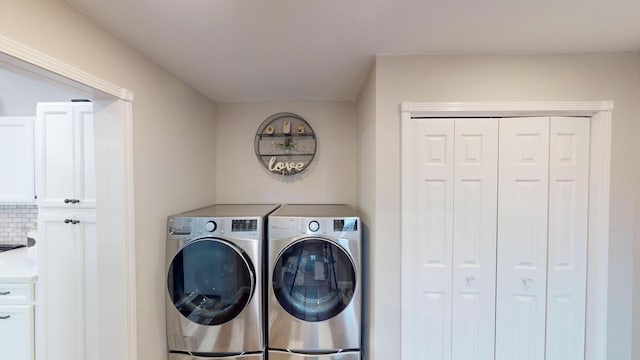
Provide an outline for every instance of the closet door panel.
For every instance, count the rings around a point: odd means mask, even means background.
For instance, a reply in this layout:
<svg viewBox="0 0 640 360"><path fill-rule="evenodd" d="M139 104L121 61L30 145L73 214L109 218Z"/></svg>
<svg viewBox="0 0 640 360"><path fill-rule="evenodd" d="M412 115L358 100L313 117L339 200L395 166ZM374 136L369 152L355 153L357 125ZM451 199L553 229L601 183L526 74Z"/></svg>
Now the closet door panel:
<svg viewBox="0 0 640 360"><path fill-rule="evenodd" d="M495 304L496 246L498 131L498 119L455 119L455 128L454 237L453 243L452 360L494 360Z"/></svg>
<svg viewBox="0 0 640 360"><path fill-rule="evenodd" d="M550 150L549 218L547 305L547 337L546 360L573 360L584 359L587 242L589 141L590 131L588 118L568 117L553 117L551 121Z"/></svg>
<svg viewBox="0 0 640 360"><path fill-rule="evenodd" d="M408 141L403 142L403 152L406 156L403 166L403 247L402 324L402 360L424 359L435 360L451 358L451 297L453 217L454 124L453 120L413 119L403 130Z"/></svg>
<svg viewBox="0 0 640 360"><path fill-rule="evenodd" d="M496 305L496 360L543 360L545 355L545 345L547 242L548 173L549 153L549 118L514 118L500 120L499 142L498 222L497 300Z"/></svg>

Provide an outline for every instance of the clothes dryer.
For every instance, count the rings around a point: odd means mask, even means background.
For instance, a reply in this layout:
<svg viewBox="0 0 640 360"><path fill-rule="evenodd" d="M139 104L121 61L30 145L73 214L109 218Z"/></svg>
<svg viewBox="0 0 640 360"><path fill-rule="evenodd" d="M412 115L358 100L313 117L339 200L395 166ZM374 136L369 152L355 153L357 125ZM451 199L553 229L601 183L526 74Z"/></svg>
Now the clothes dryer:
<svg viewBox="0 0 640 360"><path fill-rule="evenodd" d="M169 216L167 228L167 287L166 298L167 340L170 360L222 359L235 360L263 360L265 347L263 286L263 253L266 216L278 207L277 205L217 205L185 213Z"/></svg>
<svg viewBox="0 0 640 360"><path fill-rule="evenodd" d="M268 233L269 258L268 323L268 354L270 360L360 360L361 336L361 223L356 211L347 205L285 205L269 216Z"/></svg>

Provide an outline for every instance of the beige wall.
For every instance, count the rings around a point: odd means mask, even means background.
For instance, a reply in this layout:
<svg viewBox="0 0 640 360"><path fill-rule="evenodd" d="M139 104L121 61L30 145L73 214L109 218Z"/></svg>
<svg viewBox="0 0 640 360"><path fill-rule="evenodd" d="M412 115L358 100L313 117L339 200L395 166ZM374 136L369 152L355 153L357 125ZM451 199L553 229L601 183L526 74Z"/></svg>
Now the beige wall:
<svg viewBox="0 0 640 360"><path fill-rule="evenodd" d="M370 341L375 344L375 353L368 358L377 360L395 358L400 344L400 313L397 296L400 292L400 129L399 104L403 101L429 102L470 101L586 101L614 100L611 193L611 221L610 240L608 353L610 359L631 359L631 332L634 219L634 199L637 167L628 161L635 158L638 148L635 139L640 118L640 83L638 79L638 55L625 53L598 55L519 56L378 56L376 66L376 117L375 194L368 194L376 199L373 214L372 260L375 305L372 322L374 329Z"/></svg>
<svg viewBox="0 0 640 360"><path fill-rule="evenodd" d="M167 358L164 321L165 237L166 215L215 202L215 108L214 104L113 35L103 29L63 1L45 0L0 0L0 34L115 84L133 90L135 97L133 108L133 132L135 192L136 250L136 273L138 296L138 322L139 360L158 360Z"/></svg>
<svg viewBox="0 0 640 360"><path fill-rule="evenodd" d="M216 117L217 121L217 202L224 203L346 203L356 206L356 104L343 102L266 102L264 103L226 103L218 104ZM256 132L261 123L270 116L279 112L293 112L303 117L315 131L317 138L317 148L316 157L310 167L299 176L285 177L268 173L259 163L254 152L254 140Z"/></svg>
<svg viewBox="0 0 640 360"><path fill-rule="evenodd" d="M635 214L634 259L633 294L633 316L632 320L633 324L632 331L632 340L633 348L632 359L640 359L640 191L635 191L635 203L636 209ZM635 80L640 83L640 55L637 60ZM637 170L635 182L637 188L640 188L640 170ZM634 166L638 169L640 169L640 157L635 156L635 162ZM640 93L636 97L636 102L640 103ZM639 152L637 145L635 153ZM640 131L635 133L640 136Z"/></svg>
<svg viewBox="0 0 640 360"><path fill-rule="evenodd" d="M375 304L375 300L373 296L375 285L370 274L374 274L373 262L369 260L374 258L373 247L369 240L374 236L372 222L375 217L375 209L376 167L375 160L376 144L375 140L376 130L376 78L375 74L376 68L374 63L372 67L362 90L357 99L357 125L358 147L358 208L363 224L363 242L362 251L364 255L362 265L366 272L363 275L364 302L363 309L365 316L363 334L363 345L365 356L374 349L375 343L370 341L370 330L373 325L373 311Z"/></svg>

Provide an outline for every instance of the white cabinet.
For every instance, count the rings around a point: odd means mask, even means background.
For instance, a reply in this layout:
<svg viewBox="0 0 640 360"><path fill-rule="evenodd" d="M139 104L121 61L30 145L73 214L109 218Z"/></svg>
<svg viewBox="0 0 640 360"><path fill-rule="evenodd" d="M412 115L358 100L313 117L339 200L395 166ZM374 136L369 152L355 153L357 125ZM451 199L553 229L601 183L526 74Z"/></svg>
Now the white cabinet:
<svg viewBox="0 0 640 360"><path fill-rule="evenodd" d="M88 210L78 211L44 211L39 217L38 227L39 231L39 269L40 273L38 283L39 310L38 323L38 359L60 360L65 359L83 360L89 358L85 348L87 330L97 324L88 324L86 313L96 312L97 300L97 284L92 280L97 272L97 263L88 259L96 259L96 229L95 212Z"/></svg>
<svg viewBox="0 0 640 360"><path fill-rule="evenodd" d="M3 174L0 177L0 203L35 203L34 170L34 117L0 117L0 172Z"/></svg>
<svg viewBox="0 0 640 360"><path fill-rule="evenodd" d="M33 288L32 284L8 284L0 283L0 359L11 359L30 360L34 359L34 319Z"/></svg>
<svg viewBox="0 0 640 360"><path fill-rule="evenodd" d="M403 126L402 202L402 360L443 360L584 360L587 250L587 229L590 124L588 118L539 117L534 118L472 119L412 119Z"/></svg>
<svg viewBox="0 0 640 360"><path fill-rule="evenodd" d="M38 306L36 310L36 334L37 340L36 353L38 360L95 360L97 352L91 350L96 345L98 304L96 223L95 208L95 159L92 103L66 103L39 103L37 107L36 140L37 188L39 212L38 217L39 244L38 251L39 273L37 288Z"/></svg>
<svg viewBox="0 0 640 360"><path fill-rule="evenodd" d="M79 208L95 208L95 170L94 129L92 103L85 102L71 103L37 103L36 150L37 186L38 204L39 208L56 207Z"/></svg>

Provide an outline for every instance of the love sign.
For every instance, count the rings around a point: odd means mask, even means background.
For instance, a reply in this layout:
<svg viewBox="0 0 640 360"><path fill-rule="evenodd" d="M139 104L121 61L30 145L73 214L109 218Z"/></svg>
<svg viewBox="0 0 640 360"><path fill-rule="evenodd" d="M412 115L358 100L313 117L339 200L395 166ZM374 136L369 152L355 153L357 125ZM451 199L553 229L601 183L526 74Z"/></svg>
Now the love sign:
<svg viewBox="0 0 640 360"><path fill-rule="evenodd" d="M277 161L277 157L271 157L268 164L268 170L272 172L281 174L283 175L288 174L292 174L297 173L304 169L305 165L303 162L285 162Z"/></svg>

